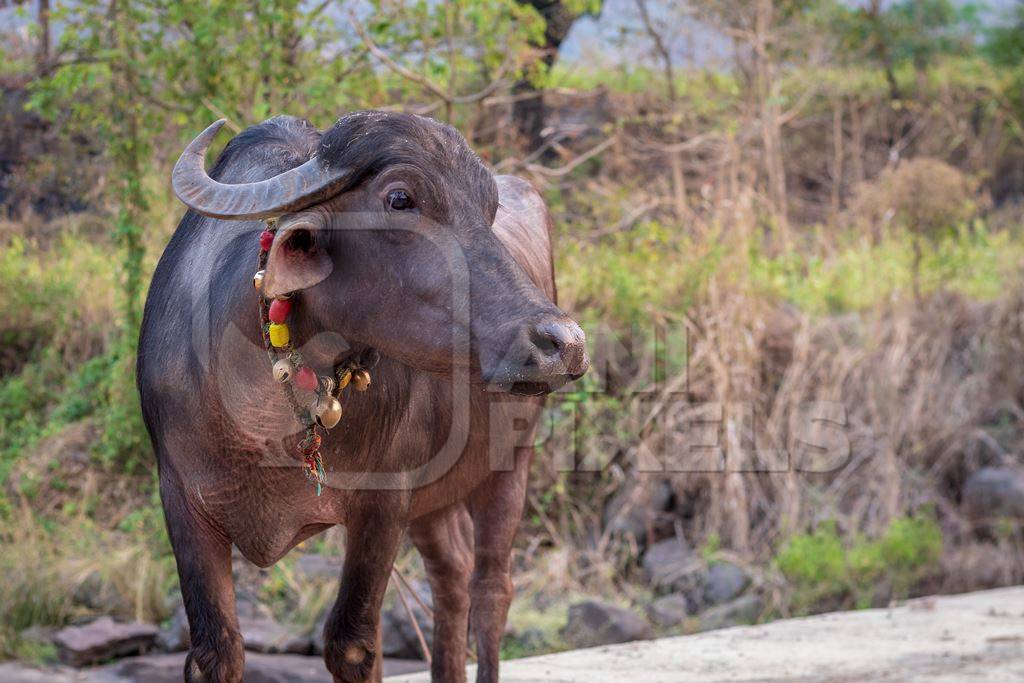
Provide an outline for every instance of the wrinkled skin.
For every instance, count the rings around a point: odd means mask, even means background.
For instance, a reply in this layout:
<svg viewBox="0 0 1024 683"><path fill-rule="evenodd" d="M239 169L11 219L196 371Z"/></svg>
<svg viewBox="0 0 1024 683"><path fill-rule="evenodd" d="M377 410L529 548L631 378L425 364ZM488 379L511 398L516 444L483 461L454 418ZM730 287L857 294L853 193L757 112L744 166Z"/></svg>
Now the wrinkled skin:
<svg viewBox="0 0 1024 683"><path fill-rule="evenodd" d="M432 671L434 681L463 681L469 628L477 645L478 681L497 681L499 644L511 598L510 552L524 501L535 426L544 394L581 375L588 365L581 330L556 307L547 212L536 192L523 181L505 176L495 180L457 147L451 130L422 118L400 119L404 133L388 135L392 115L377 115L360 133L403 142L416 162L375 165L339 196L282 218L266 268L265 292L295 294L289 326L306 362L324 375L338 362L372 347L382 356L367 393L343 392L344 419L325 439L322 451L329 484L319 498L292 456L302 431L272 375L261 341L252 277L261 222L228 222L187 213L165 252L153 278L140 340L138 379L144 415L158 458L161 495L193 638L184 673L187 681L240 682L244 663L235 609L231 569L231 544L257 565L270 566L301 541L339 523L347 528L347 544L338 597L325 626L325 661L336 682L381 680L379 613L395 556L406 531L423 557L433 591L436 619ZM256 181L308 160L322 140L305 122L279 117L233 140L211 174L230 184ZM415 210L393 210L387 201L397 187L415 200ZM330 133L335 141L349 130L340 124Z"/></svg>

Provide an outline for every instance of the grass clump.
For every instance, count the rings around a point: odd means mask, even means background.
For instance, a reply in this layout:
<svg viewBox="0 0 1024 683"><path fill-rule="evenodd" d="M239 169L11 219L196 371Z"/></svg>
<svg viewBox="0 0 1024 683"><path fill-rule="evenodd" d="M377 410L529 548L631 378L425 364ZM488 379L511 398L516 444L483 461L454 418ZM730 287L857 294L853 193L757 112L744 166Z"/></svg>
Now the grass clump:
<svg viewBox="0 0 1024 683"><path fill-rule="evenodd" d="M791 607L798 615L824 609L855 606L862 608L909 596L917 583L938 567L943 548L943 533L931 515L896 517L880 537L872 539L860 536L844 541L834 520L822 523L813 532L794 536L784 543L773 562L792 587Z"/></svg>

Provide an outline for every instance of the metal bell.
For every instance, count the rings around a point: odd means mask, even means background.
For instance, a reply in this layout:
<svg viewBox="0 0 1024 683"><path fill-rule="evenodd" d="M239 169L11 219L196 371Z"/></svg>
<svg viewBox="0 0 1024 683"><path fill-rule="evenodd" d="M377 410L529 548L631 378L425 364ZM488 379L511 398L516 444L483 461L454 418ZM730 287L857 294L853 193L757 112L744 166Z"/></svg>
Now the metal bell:
<svg viewBox="0 0 1024 683"><path fill-rule="evenodd" d="M335 398L328 395L318 400L316 406L316 418L319 425L327 429L335 427L339 422L342 416L342 407L339 401Z"/></svg>
<svg viewBox="0 0 1024 683"><path fill-rule="evenodd" d="M258 291L262 291L264 281L265 277L265 270L259 270L254 274L253 281L254 288Z"/></svg>
<svg viewBox="0 0 1024 683"><path fill-rule="evenodd" d="M275 380L282 383L287 382L293 375L295 371L294 364L286 357L275 362L273 366L273 375Z"/></svg>
<svg viewBox="0 0 1024 683"><path fill-rule="evenodd" d="M369 386L371 382L370 374L364 369L360 369L352 372L352 383L357 390L361 392L366 390Z"/></svg>

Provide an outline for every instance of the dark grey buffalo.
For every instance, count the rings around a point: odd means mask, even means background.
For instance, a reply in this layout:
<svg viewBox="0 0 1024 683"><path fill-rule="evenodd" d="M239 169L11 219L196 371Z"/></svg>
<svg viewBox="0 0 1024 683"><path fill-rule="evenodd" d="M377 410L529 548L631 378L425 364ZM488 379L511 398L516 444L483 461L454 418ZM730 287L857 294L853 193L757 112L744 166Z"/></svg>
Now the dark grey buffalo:
<svg viewBox="0 0 1024 683"><path fill-rule="evenodd" d="M187 681L240 681L244 652L235 613L231 544L258 566L270 566L305 538L342 523L348 531L338 597L325 626L326 664L336 681L380 680L379 610L403 532L407 530L427 565L436 614L432 671L435 681L463 681L468 631L476 641L480 682L497 680L500 641L512 594L509 553L522 511L535 425L545 394L580 376L588 367L583 331L556 306L548 214L539 195L522 179L492 176L453 128L423 117L366 111L344 117L323 135L303 120L281 116L243 131L229 143L207 176L204 154L219 125L212 126L185 150L174 172L175 190L189 207L158 264L149 293L139 346L138 381L144 416L158 457L160 489L193 638L184 673ZM262 285L267 296L292 295L291 333L306 363L323 375L350 359L379 356L370 391L342 393L344 418L325 438L322 451L328 484L318 497L294 453L303 430L273 375L262 343L257 294L252 284L264 218L279 220Z"/></svg>

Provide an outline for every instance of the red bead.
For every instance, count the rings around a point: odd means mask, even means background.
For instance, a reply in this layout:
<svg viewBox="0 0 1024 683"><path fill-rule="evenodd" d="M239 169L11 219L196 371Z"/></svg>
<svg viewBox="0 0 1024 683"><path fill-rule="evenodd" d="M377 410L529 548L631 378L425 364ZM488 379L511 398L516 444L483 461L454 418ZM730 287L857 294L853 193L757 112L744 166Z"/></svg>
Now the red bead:
<svg viewBox="0 0 1024 683"><path fill-rule="evenodd" d="M279 324L284 323L290 313L292 306L292 301L285 299L276 299L270 304L268 315L271 322Z"/></svg>
<svg viewBox="0 0 1024 683"><path fill-rule="evenodd" d="M259 237L260 246L263 251L268 252L270 249L274 239L274 233L268 230L264 230Z"/></svg>
<svg viewBox="0 0 1024 683"><path fill-rule="evenodd" d="M298 388L309 391L314 391L318 385L318 379L316 374L312 369L308 367L302 367L295 376L295 384Z"/></svg>

